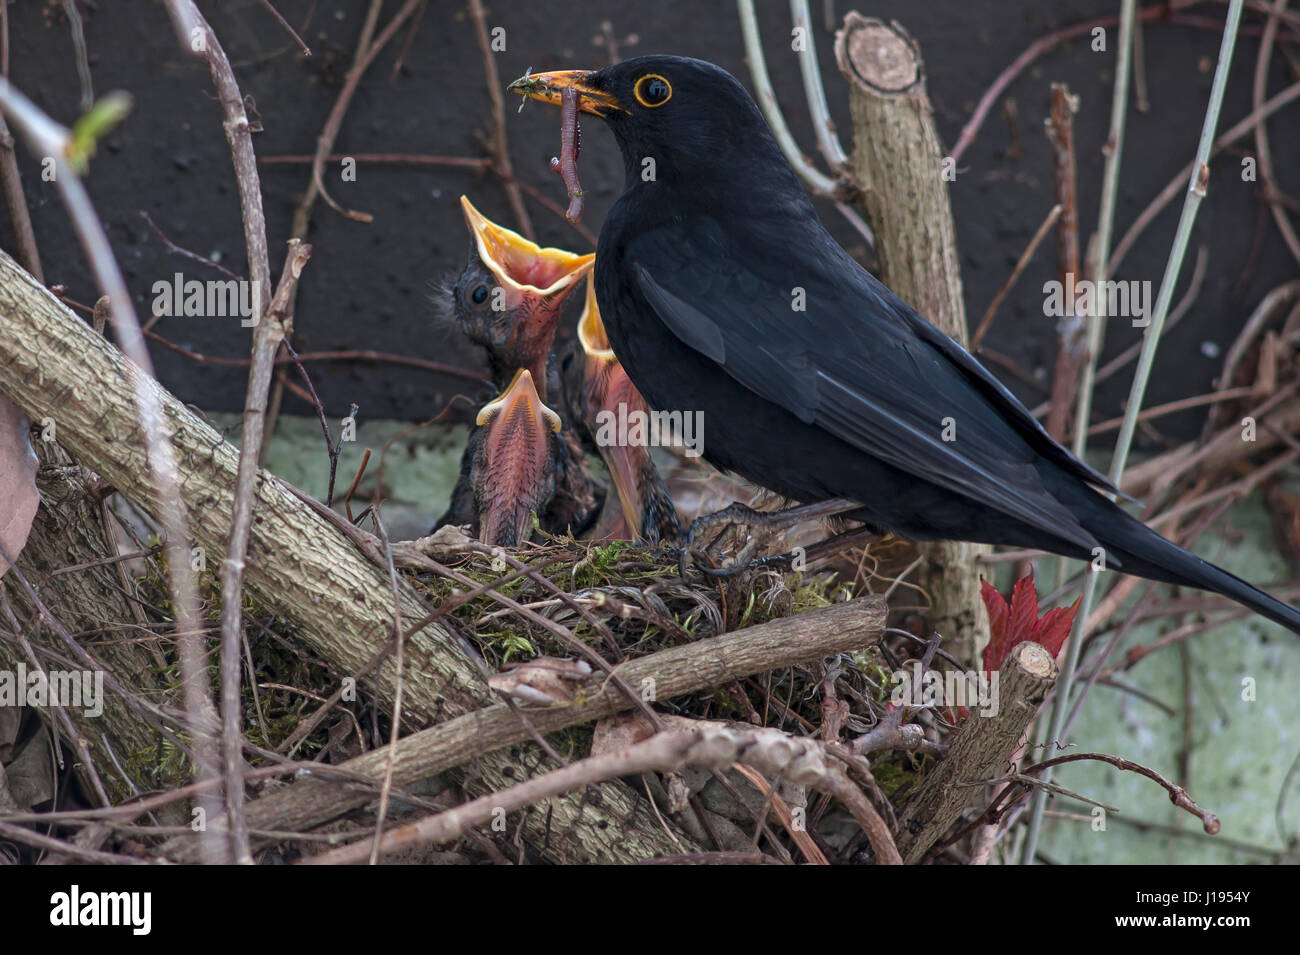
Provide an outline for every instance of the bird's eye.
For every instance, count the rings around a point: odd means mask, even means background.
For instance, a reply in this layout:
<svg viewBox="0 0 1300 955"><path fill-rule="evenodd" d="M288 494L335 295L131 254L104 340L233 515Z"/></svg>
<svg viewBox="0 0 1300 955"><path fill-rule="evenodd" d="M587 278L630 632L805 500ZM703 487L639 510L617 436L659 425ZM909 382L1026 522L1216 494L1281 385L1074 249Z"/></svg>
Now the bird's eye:
<svg viewBox="0 0 1300 955"><path fill-rule="evenodd" d="M486 285L480 285L471 293L471 299L474 304L482 304L487 300L489 292Z"/></svg>
<svg viewBox="0 0 1300 955"><path fill-rule="evenodd" d="M645 107L654 108L661 106L672 98L672 88L668 81L662 76L657 74L648 74L641 77L636 83L634 89L634 94L639 103Z"/></svg>

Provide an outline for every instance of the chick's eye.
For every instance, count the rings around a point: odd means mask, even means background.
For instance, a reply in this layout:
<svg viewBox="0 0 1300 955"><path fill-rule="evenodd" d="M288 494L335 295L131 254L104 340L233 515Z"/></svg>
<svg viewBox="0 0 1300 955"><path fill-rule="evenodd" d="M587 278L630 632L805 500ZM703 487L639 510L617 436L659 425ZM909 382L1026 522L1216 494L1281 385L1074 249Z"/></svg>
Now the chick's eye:
<svg viewBox="0 0 1300 955"><path fill-rule="evenodd" d="M482 304L488 299L488 288L484 285L479 285L471 294L471 299L474 304Z"/></svg>
<svg viewBox="0 0 1300 955"><path fill-rule="evenodd" d="M647 74L638 80L634 88L634 94L641 105L651 108L660 106L667 102L672 96L672 88L668 81L663 76L656 74Z"/></svg>

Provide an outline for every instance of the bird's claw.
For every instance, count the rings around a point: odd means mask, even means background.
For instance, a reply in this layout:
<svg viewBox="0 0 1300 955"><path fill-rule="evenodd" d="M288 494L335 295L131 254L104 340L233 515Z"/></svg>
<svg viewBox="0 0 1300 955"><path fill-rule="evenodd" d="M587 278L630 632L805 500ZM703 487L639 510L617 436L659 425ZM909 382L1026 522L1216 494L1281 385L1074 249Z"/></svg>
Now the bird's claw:
<svg viewBox="0 0 1300 955"><path fill-rule="evenodd" d="M687 577L687 557L691 558L702 575L710 579L730 578L767 563L771 558L752 559L759 542L749 534L737 554L721 567L719 550L725 535L725 530L733 526L741 527L764 524L772 515L757 511L747 505L736 502L716 512L698 517L690 525L678 554L678 567L680 576ZM713 528L723 528L702 551L696 548L695 543Z"/></svg>

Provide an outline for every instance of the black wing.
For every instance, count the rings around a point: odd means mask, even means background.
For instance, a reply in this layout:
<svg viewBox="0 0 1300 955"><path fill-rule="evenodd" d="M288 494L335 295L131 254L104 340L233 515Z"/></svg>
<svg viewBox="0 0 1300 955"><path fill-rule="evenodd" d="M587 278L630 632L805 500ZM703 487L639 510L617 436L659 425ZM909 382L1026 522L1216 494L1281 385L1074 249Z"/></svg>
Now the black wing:
<svg viewBox="0 0 1300 955"><path fill-rule="evenodd" d="M639 235L625 247L625 276L651 309L684 344L709 358L738 383L876 458L1089 550L1098 542L1044 486L1038 466L1044 457L1085 481L1107 488L1106 481L1054 442L1021 404L969 354L920 317L844 253L818 224L795 235L757 228L725 230L715 220L695 216ZM803 311L796 309L802 289Z"/></svg>

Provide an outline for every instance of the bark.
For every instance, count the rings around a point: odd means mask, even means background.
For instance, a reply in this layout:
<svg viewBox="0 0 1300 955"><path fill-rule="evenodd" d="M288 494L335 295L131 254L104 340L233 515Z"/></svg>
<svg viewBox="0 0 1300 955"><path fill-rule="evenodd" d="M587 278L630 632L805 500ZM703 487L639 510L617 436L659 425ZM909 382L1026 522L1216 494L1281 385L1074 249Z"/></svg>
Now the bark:
<svg viewBox="0 0 1300 955"><path fill-rule="evenodd" d="M1015 750L1020 746L1027 728L1059 675L1053 656L1038 643L1024 642L1013 648L998 675L998 706L996 714L985 716L975 709L960 726L945 758L926 777L917 791L899 812L898 848L907 864L916 864L956 821L986 779L1002 775Z"/></svg>
<svg viewBox="0 0 1300 955"><path fill-rule="evenodd" d="M940 146L926 89L924 64L916 41L900 26L850 12L836 38L835 51L838 65L848 80L855 141L851 164L861 190L857 204L873 230L882 281L932 323L965 347L968 339L955 230L946 182L957 174ZM917 569L917 582L932 597L931 626L944 637L946 649L960 659L971 660L989 639L987 620L980 608L978 555L991 552L990 546L960 542L928 542L918 545L924 559Z"/></svg>
<svg viewBox="0 0 1300 955"><path fill-rule="evenodd" d="M158 497L150 481L143 435L135 414L134 383L138 370L5 255L0 252L0 390L35 420L53 418L61 441L74 458L94 470L145 513L158 514ZM394 611L388 577L275 476L259 470L245 580L247 592L264 605L298 624L300 638L332 665L341 678L361 671L392 633ZM598 803L571 795L554 801L548 818L529 817L523 835L551 859L579 859L598 846L610 861L637 861L648 853L700 848L680 831L670 836L651 814L635 811L638 797L623 783L607 783L598 788ZM228 543L239 450L151 378L146 384L156 391L180 466L183 495L198 556L216 563ZM444 630L431 626L406 640L404 679L405 715L412 723L426 724L477 709L491 700L478 669ZM527 746L516 753L494 753L477 763L472 792L503 789L546 767ZM369 681L384 705L392 707L393 670L390 658ZM410 588L403 587L401 613L405 621L421 620L427 613Z"/></svg>
<svg viewBox="0 0 1300 955"><path fill-rule="evenodd" d="M157 640L142 639L141 631L131 625L142 620L127 593L127 579L114 562L51 576L60 569L113 557L116 551L105 535L97 476L73 463L55 441L38 440L33 443L41 463L36 479L42 500L17 567L67 632L81 635L80 642L98 665L121 678L145 705L152 707L179 707L179 685L169 686L162 670L165 662ZM183 762L165 759L165 736L138 711L105 687L102 715L87 715L85 706L64 708L79 737L85 741L111 797L118 800L141 792L183 784ZM12 572L0 584L41 664L47 669L81 670L87 667L49 625ZM0 666L13 671L20 662L32 668L22 647L6 639L0 641ZM67 734L48 706L38 711L57 739ZM75 768L91 793L84 765Z"/></svg>
<svg viewBox="0 0 1300 955"><path fill-rule="evenodd" d="M879 639L885 626L886 606L883 598L870 597L801 614L665 650L624 663L616 671L626 683L657 701L695 692L747 676L859 649ZM392 783L400 787L462 764L479 754L527 740L528 731L508 706L498 703L447 721L398 741ZM299 830L323 823L374 799L373 791L305 779L247 804L248 823L251 829ZM633 708L626 696L598 674L592 686L572 705L527 710L530 722L543 735ZM378 783L382 778L388 758L387 747L349 760L337 768ZM177 862L197 859L198 844L189 838L172 840L159 850ZM590 861L614 861L598 846L592 846Z"/></svg>

